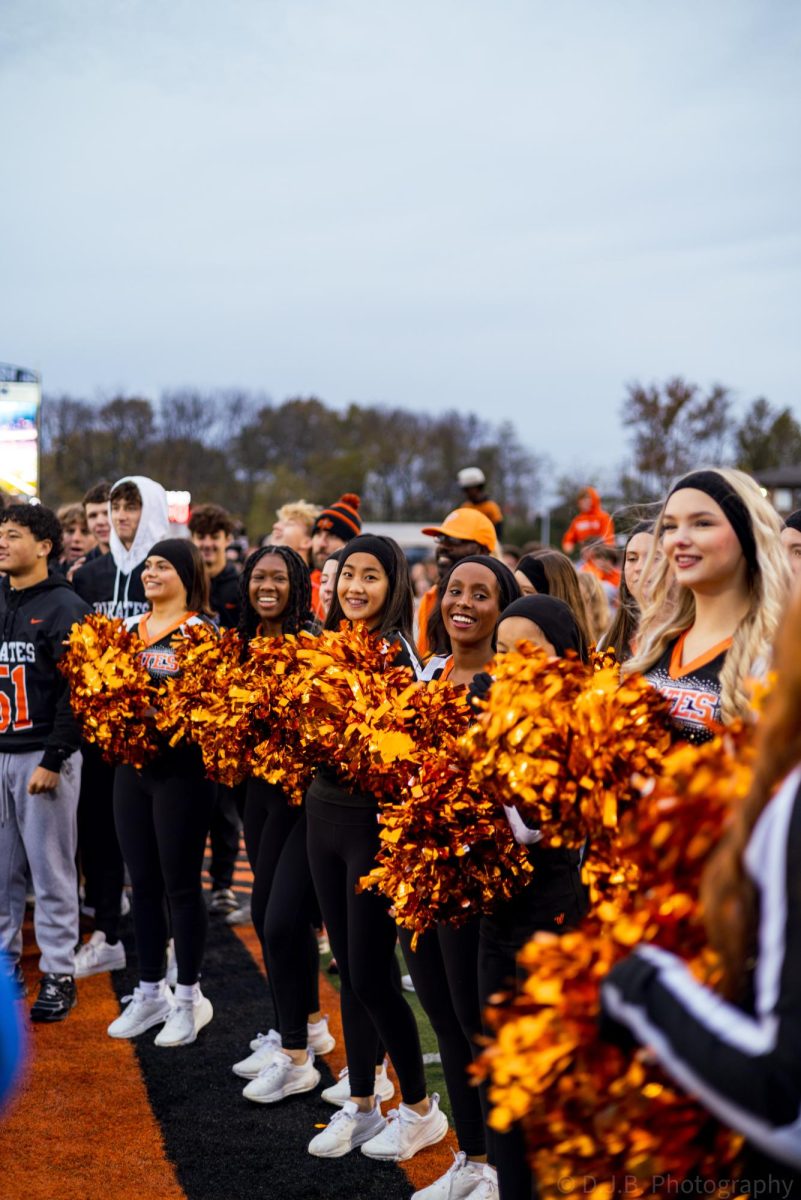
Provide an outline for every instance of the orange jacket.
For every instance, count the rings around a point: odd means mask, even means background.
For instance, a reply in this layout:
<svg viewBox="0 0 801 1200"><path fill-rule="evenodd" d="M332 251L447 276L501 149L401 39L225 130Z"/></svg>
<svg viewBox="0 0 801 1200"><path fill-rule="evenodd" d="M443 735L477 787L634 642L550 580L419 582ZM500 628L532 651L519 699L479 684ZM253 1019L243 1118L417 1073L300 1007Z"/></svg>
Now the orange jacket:
<svg viewBox="0 0 801 1200"><path fill-rule="evenodd" d="M428 642L427 628L430 615L436 605L440 587L435 583L421 598L417 614L418 629L417 640L417 651L424 661L432 652Z"/></svg>
<svg viewBox="0 0 801 1200"><path fill-rule="evenodd" d="M573 519L562 541L562 549L567 554L588 540L599 540L608 545L614 545L614 528L611 516L601 508L601 502L597 490L588 486L580 495L590 497L593 506L586 512L579 512Z"/></svg>

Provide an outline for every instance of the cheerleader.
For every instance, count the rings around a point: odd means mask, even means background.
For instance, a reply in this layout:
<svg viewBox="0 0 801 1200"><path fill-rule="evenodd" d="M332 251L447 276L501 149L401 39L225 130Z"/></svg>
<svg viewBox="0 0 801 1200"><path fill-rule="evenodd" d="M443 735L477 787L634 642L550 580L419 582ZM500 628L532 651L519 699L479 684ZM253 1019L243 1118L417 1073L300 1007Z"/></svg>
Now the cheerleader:
<svg viewBox="0 0 801 1200"><path fill-rule="evenodd" d="M609 629L599 643L599 648L613 650L619 662L624 662L634 654L636 646L635 642L645 586L648 579L644 569L654 544L653 526L648 522L638 522L630 532L625 543L617 611Z"/></svg>
<svg viewBox="0 0 801 1200"><path fill-rule="evenodd" d="M191 1044L213 1015L212 1003L202 994L198 983L205 944L208 918L202 892L201 871L215 788L205 775L199 748L181 741L174 747L165 746L154 761L140 770L124 763L115 770L114 813L119 842L132 884L134 930L141 978L121 1015L107 1028L111 1037L133 1038L155 1025L164 1024L154 1043L165 1048ZM140 655L155 682L177 673L176 644L189 626L206 622L214 629L209 607L207 578L198 549L187 539L169 538L154 544L147 555L141 577L149 612L126 620L126 626L138 633L146 647ZM177 962L177 984L174 995L165 982L169 914Z"/></svg>
<svg viewBox="0 0 801 1200"><path fill-rule="evenodd" d="M571 560L563 553L554 549L544 549L522 556L515 570L515 576L523 596L536 594L552 596L565 602L572 611L587 645L593 642L584 599L581 593L578 574Z"/></svg>
<svg viewBox="0 0 801 1200"><path fill-rule="evenodd" d="M319 1009L319 951L313 923L317 908L306 850L306 809L291 805L284 791L277 785L251 778L247 785L243 822L246 847L254 878L251 902L252 919L260 939L278 1028L256 1036L251 1045L251 1055L233 1065L234 1074L249 1080L242 1093L250 1101L266 1104L315 1089L321 1077L314 1065L314 1054L328 1054L336 1044ZM310 574L299 554L290 547L267 545L253 553L246 562L241 580L242 603L239 630L246 648L255 636L276 638L312 627Z"/></svg>
<svg viewBox="0 0 801 1200"><path fill-rule="evenodd" d="M801 637L801 597L797 594L782 626L775 650L777 677L758 736L757 756L751 789L705 871L702 887L703 914L711 943L720 955L724 974L722 994L714 993L693 978L680 958L653 945L644 945L612 970L601 989L605 1018L620 1024L656 1058L677 1084L748 1141L739 1194L801 1196L801 836L801 660L797 651Z"/></svg>
<svg viewBox="0 0 801 1200"><path fill-rule="evenodd" d="M481 1092L470 1084L467 1071L478 1051L476 1040L482 1026L478 984L478 955L479 917L457 927L442 923L420 936L413 951L411 932L399 927L399 938L415 990L436 1034L460 1149L451 1168L433 1183L415 1192L412 1200L452 1200L469 1196L479 1200L493 1200L498 1194L494 1168L488 1162L488 1150ZM470 556L457 561L440 585L440 619L449 652L430 660L423 673L423 679L447 678L453 685L467 687L478 673L491 671L499 615L520 593L512 571L498 560L485 556Z"/></svg>
<svg viewBox="0 0 801 1200"><path fill-rule="evenodd" d="M580 877L581 855L573 850L541 848L542 832L529 826L516 809L511 806L505 810L516 841L527 846L534 873L530 882L510 899L498 903L480 920L478 948L478 984L482 1013L493 995L516 987L516 956L537 930L560 934L577 925L587 910L587 894ZM512 652L524 639L542 647L551 656L560 658L570 653L586 662L589 654L585 636L573 612L564 601L545 595L526 595L503 610L497 632L497 653ZM492 1142L501 1200L530 1200L534 1188L522 1132L517 1125L507 1134L494 1134Z"/></svg>
<svg viewBox="0 0 801 1200"><path fill-rule="evenodd" d="M395 954L396 931L385 899L371 892L356 893L357 881L372 869L379 848L378 803L374 796L348 788L332 769L323 769L317 774L307 794L308 854L316 892L341 979L341 1003L351 1096L309 1145L309 1152L317 1157L338 1158L359 1145L368 1157L402 1162L445 1136L448 1125L435 1094L428 1098L418 1032L413 1012L403 996ZM407 561L399 546L389 538L364 535L354 538L341 550L334 595L324 628L338 631L341 621L362 622L374 635L400 647L395 663L417 668L411 644L413 597ZM402 1103L385 1118L374 1094L379 1035L388 1050L401 1085Z"/></svg>
<svg viewBox="0 0 801 1200"><path fill-rule="evenodd" d="M750 714L749 679L767 668L768 655L788 596L790 574L786 553L780 541L781 521L753 479L741 471L719 468L694 472L679 479L666 499L656 525L657 536L645 569L650 588L637 635L638 651L623 667L623 675L640 672L667 697L677 734L694 743L706 741L726 722ZM655 564L658 549L663 555Z"/></svg>

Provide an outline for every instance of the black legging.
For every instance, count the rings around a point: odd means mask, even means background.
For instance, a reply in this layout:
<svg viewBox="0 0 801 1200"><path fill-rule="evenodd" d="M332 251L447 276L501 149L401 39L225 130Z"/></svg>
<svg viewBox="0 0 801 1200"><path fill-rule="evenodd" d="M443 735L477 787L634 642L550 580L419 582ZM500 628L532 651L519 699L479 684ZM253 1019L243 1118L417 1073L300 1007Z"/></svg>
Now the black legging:
<svg viewBox="0 0 801 1200"><path fill-rule="evenodd" d="M133 920L142 982L158 982L165 977L167 939L170 926L174 938L179 984L192 985L198 981L205 944L208 918L202 892L201 873L215 785L205 778L199 753L194 753L192 747L164 753L153 765L140 770L124 764L116 769L114 787L114 815L121 849L130 874L133 891Z"/></svg>
<svg viewBox="0 0 801 1200"><path fill-rule="evenodd" d="M254 925L259 935L283 1048L298 1050L306 1048L308 1015L319 1010L319 948L313 922L317 912L317 904L307 857L305 808L290 805L284 792L276 786L257 780L248 780L243 822L246 847L254 876L251 901L251 909Z"/></svg>
<svg viewBox="0 0 801 1200"><path fill-rule="evenodd" d="M79 857L85 882L85 903L95 909L94 928L103 932L108 943L117 943L121 897L124 880L123 859L115 826L113 805L114 767L106 763L94 745L84 742L81 747L83 758L80 793L77 816Z"/></svg>
<svg viewBox="0 0 801 1200"><path fill-rule="evenodd" d="M373 1094L379 1035L388 1050L399 1079L404 1103L417 1104L427 1095L419 1036L414 1015L402 993L395 955L396 928L389 914L387 900L372 892L356 893L356 883L374 867L379 847L377 805L352 806L319 796L313 783L306 801L309 862L319 903L340 973L342 1018L352 1096L367 1097Z"/></svg>
<svg viewBox="0 0 801 1200"><path fill-rule="evenodd" d="M436 1034L459 1146L470 1157L484 1156L487 1148L480 1091L469 1082L468 1067L479 1052L475 1040L482 1028L477 973L479 922L477 917L458 929L441 923L420 937L415 951L411 950L412 933L399 927L398 935L417 996Z"/></svg>
<svg viewBox="0 0 801 1200"><path fill-rule="evenodd" d="M479 995L483 1012L493 993L518 990L517 955L536 930L560 934L576 926L585 914L588 906L586 890L581 883L577 855L563 850L544 850L535 845L528 852L534 867L534 876L528 885L508 901L502 903L480 921L478 960ZM507 1134L493 1133L490 1141L491 1151L497 1170L501 1200L530 1200L537 1192L528 1161L525 1140L520 1125L515 1123Z"/></svg>

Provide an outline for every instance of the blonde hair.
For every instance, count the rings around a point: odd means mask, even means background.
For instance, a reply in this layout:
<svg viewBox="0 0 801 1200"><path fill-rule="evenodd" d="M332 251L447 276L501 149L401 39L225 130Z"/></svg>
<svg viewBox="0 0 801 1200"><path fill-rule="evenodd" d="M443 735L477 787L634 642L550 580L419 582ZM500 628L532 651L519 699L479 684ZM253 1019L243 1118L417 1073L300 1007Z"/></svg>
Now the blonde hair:
<svg viewBox="0 0 801 1200"><path fill-rule="evenodd" d="M578 571L578 585L584 604L591 636L591 643L597 644L609 626L611 618L609 602L605 591L599 579L589 571Z"/></svg>
<svg viewBox="0 0 801 1200"><path fill-rule="evenodd" d="M748 715L751 708L747 683L754 670L765 666L788 598L791 576L786 554L780 540L781 520L752 477L739 469L711 468L742 500L750 516L756 550L756 568L749 572L748 584L750 596L749 610L737 628L721 674L721 712L725 723ZM673 485L662 506L655 528L656 537L642 573L650 579L648 600L643 609L637 636L638 651L622 668L623 675L647 671L660 659L669 644L693 625L695 618L695 599L690 589L676 583L666 557L654 565L660 549L664 513L670 496L685 476Z"/></svg>
<svg viewBox="0 0 801 1200"><path fill-rule="evenodd" d="M85 511L82 503L76 502L61 505L57 510L56 515L64 531L71 529L76 526L80 527L83 533L88 533L88 528Z"/></svg>
<svg viewBox="0 0 801 1200"><path fill-rule="evenodd" d="M310 534L317 518L322 510L318 507L304 500L286 503L277 510L277 517L280 521L295 522L305 525L308 534Z"/></svg>

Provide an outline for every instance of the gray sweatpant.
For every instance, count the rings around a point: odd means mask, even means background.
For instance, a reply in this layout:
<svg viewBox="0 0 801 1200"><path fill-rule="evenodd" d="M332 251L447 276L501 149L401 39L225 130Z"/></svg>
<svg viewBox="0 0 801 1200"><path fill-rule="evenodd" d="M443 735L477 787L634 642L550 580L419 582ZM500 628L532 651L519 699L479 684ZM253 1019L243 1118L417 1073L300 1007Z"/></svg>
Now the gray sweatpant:
<svg viewBox="0 0 801 1200"><path fill-rule="evenodd" d="M79 936L78 886L75 860L77 844L77 812L82 758L78 751L63 763L57 788L51 792L30 795L27 791L30 776L41 761L42 750L19 754L0 753L0 950L4 950L15 963L21 957L26 885L26 863L30 870L35 897L34 926L36 940L41 953L40 968L42 972L63 975L74 975L74 948Z"/></svg>

